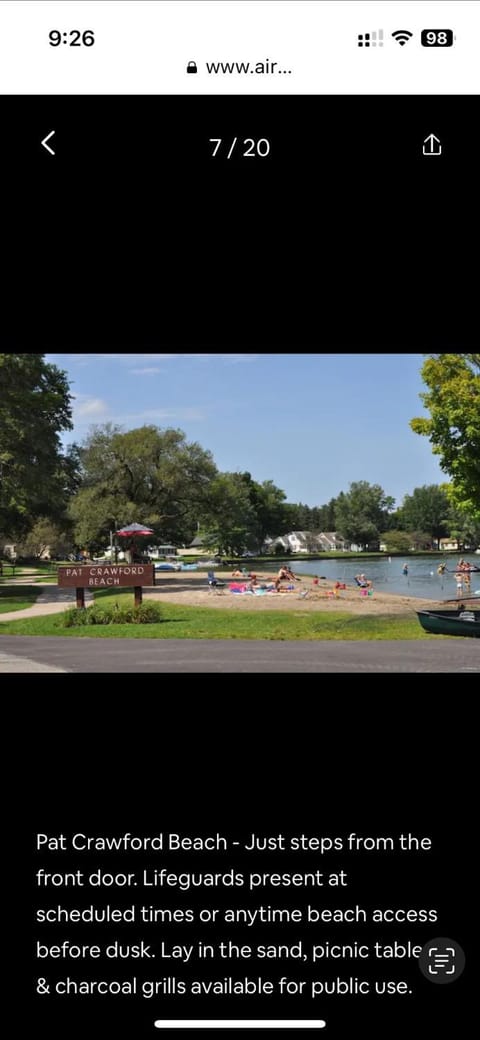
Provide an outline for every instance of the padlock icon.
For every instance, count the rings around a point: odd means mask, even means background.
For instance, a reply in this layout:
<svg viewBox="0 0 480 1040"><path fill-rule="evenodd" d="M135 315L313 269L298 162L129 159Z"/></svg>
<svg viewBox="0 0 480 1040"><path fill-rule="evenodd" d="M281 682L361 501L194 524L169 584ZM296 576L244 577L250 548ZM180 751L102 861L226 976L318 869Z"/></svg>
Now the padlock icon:
<svg viewBox="0 0 480 1040"><path fill-rule="evenodd" d="M186 70L188 74L196 74L198 71L197 65L195 61L189 61L187 65L187 69Z"/></svg>

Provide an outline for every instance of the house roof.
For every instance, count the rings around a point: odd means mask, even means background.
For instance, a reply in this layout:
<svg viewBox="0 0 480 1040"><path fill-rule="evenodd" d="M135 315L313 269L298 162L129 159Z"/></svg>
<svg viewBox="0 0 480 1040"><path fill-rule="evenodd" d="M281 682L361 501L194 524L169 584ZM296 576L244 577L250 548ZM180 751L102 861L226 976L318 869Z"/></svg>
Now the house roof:
<svg viewBox="0 0 480 1040"><path fill-rule="evenodd" d="M293 537L300 543L309 541L313 538L318 540L319 543L326 544L330 547L344 543L344 539L335 532L327 532L291 531L281 535L274 539L266 539L266 544L281 541L287 541Z"/></svg>

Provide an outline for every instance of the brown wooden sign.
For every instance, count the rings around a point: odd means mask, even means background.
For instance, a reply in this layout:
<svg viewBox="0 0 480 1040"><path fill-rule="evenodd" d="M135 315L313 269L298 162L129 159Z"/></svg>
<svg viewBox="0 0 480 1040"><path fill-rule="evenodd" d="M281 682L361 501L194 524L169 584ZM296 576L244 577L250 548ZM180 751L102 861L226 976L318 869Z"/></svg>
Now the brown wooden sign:
<svg viewBox="0 0 480 1040"><path fill-rule="evenodd" d="M81 565L63 566L58 568L58 587L88 588L92 589L99 588L116 588L150 586L155 585L155 570L153 564L143 565Z"/></svg>

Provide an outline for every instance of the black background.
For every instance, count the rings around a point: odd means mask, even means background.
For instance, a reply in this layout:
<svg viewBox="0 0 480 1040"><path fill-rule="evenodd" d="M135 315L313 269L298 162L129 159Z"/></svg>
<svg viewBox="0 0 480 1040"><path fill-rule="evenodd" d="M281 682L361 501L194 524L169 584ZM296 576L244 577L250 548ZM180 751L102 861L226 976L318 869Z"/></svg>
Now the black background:
<svg viewBox="0 0 480 1040"><path fill-rule="evenodd" d="M4 179L4 283L3 334L28 343L32 333L50 347L112 348L176 344L200 349L251 344L256 349L322 349L335 347L421 350L461 347L470 340L478 279L471 253L478 238L478 170L477 99L473 97L253 97L69 97L3 98L1 162ZM209 138L269 138L272 151L267 159L211 159ZM432 131L442 140L442 157L423 158L422 142ZM40 142L53 128L55 156L48 155Z"/></svg>

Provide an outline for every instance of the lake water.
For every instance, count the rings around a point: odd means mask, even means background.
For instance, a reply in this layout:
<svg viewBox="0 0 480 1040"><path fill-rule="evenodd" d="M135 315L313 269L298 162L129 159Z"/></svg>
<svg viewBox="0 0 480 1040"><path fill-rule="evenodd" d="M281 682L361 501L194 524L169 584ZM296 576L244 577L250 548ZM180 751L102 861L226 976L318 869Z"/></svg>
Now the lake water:
<svg viewBox="0 0 480 1040"><path fill-rule="evenodd" d="M446 558L440 555L425 557L392 557L389 564L389 557L371 559L331 560L320 558L303 562L299 556L290 557L289 563L295 573L301 575L325 577L329 580L344 582L354 586L354 575L364 573L373 583L373 587L383 592L427 599L439 600L456 597L455 568L461 554ZM480 573L472 573L470 593L464 589L464 596L477 594L480 602ZM480 555L465 553L463 559L480 567ZM443 576L438 575L436 567L445 562L447 569ZM404 564L408 564L408 574L404 576L402 572ZM269 569L278 570L280 562Z"/></svg>

